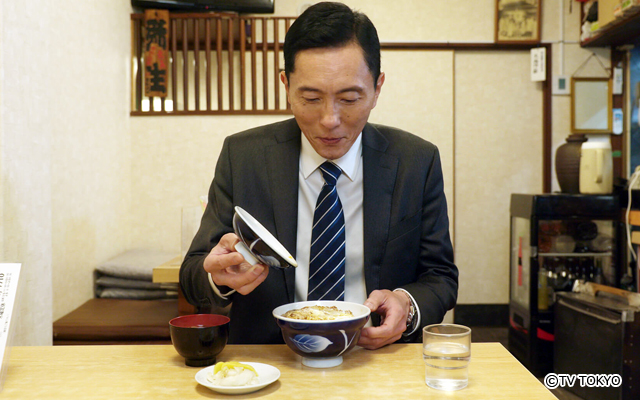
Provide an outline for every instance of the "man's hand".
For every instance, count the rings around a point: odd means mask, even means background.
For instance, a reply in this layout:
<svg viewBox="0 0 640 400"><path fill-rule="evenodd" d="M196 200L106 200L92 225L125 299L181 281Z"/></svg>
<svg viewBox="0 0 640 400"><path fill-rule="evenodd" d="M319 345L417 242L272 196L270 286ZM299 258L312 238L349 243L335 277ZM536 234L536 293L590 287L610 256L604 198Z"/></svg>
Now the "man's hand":
<svg viewBox="0 0 640 400"><path fill-rule="evenodd" d="M387 290L374 290L364 304L365 306L369 307L371 311L381 315L381 325L377 327L367 327L363 329L358 344L367 349L376 349L396 341L401 338L402 333L406 330L406 321L410 308L410 299L406 294L400 291L394 292Z"/></svg>
<svg viewBox="0 0 640 400"><path fill-rule="evenodd" d="M228 233L223 236L219 242L206 257L203 264L205 271L211 274L214 283L219 286L226 286L236 290L239 293L245 295L252 291L265 280L269 272L269 268L262 264L257 264L253 267L245 260L243 256L234 249L234 245L239 242L239 238L233 233Z"/></svg>

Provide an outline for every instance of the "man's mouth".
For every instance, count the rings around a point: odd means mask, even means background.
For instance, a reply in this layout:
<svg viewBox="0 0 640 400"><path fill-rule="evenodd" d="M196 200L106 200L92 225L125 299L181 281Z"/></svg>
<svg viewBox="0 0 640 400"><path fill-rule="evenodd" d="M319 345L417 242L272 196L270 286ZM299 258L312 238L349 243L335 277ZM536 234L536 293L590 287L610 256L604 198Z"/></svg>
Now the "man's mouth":
<svg viewBox="0 0 640 400"><path fill-rule="evenodd" d="M320 141L325 144L330 145L336 144L340 142L341 138L319 138Z"/></svg>

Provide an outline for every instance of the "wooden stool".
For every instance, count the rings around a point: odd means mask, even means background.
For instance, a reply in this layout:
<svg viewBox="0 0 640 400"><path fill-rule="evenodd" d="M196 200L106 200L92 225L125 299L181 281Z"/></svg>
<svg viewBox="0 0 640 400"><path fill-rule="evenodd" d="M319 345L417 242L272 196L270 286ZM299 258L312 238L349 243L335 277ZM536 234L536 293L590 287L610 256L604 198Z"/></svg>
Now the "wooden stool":
<svg viewBox="0 0 640 400"><path fill-rule="evenodd" d="M100 299L96 298L88 301L78 308L57 320L53 324L53 345L127 344L171 344L169 329L169 321L178 316L177 300L139 300L117 299Z"/></svg>

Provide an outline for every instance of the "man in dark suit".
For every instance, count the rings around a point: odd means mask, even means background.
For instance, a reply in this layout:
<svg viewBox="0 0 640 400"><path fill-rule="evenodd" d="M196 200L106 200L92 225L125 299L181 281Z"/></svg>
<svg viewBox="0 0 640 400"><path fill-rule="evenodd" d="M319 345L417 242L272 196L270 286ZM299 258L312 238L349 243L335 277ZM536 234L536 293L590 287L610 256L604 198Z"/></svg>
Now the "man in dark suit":
<svg viewBox="0 0 640 400"><path fill-rule="evenodd" d="M375 349L398 340L415 341L421 338L421 327L441 321L445 313L456 304L458 271L454 263L439 154L435 146L411 134L393 128L367 123L370 112L375 106L385 77L380 71L380 46L375 28L368 18L340 3L318 3L305 11L291 26L284 44L285 69L281 77L295 118L250 130L227 137L220 155L201 226L181 267L180 284L187 300L201 310L230 306L230 343L283 343L282 337L271 313L278 305L306 300L313 290L309 284L312 230L316 200L326 179L320 169L327 160L339 171L336 186L346 235L339 246L343 254L341 284L345 285L340 299L363 303L371 309L373 326L364 327L358 344L366 348ZM275 269L259 264L253 269L233 247L238 241L232 229L234 206L242 207L265 226L299 262L299 268Z"/></svg>

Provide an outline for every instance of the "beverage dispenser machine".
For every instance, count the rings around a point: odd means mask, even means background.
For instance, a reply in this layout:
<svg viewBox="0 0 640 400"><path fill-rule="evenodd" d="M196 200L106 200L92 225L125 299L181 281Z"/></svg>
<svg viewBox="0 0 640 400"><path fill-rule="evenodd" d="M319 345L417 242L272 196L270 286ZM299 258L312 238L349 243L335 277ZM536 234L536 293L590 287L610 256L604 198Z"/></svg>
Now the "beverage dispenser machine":
<svg viewBox="0 0 640 400"><path fill-rule="evenodd" d="M617 287L620 279L620 209L618 197L613 195L533 194L512 194L510 208L511 221L510 258L509 351L534 374L540 376L553 371L554 322L553 307L556 292L571 291L574 280L579 279Z"/></svg>

